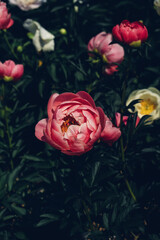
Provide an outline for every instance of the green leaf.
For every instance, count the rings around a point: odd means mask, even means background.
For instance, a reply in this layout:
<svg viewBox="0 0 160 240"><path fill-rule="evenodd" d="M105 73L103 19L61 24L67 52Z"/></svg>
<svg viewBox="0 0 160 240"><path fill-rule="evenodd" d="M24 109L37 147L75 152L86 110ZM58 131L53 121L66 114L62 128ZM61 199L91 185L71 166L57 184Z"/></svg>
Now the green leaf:
<svg viewBox="0 0 160 240"><path fill-rule="evenodd" d="M92 175L91 182L91 186L92 186L94 182L100 167L100 162L95 162L95 163L92 169Z"/></svg>
<svg viewBox="0 0 160 240"><path fill-rule="evenodd" d="M10 192L12 189L15 178L18 176L19 172L21 169L23 165L21 164L18 166L9 174L8 179L8 191Z"/></svg>
<svg viewBox="0 0 160 240"><path fill-rule="evenodd" d="M103 222L106 229L109 229L109 224L108 217L106 213L104 213L103 216Z"/></svg>
<svg viewBox="0 0 160 240"><path fill-rule="evenodd" d="M13 234L19 239L22 240L26 240L27 239L25 234L22 232L17 232Z"/></svg>
<svg viewBox="0 0 160 240"><path fill-rule="evenodd" d="M11 208L19 215L26 215L26 209L25 209L21 207L16 206L15 204L11 204Z"/></svg>

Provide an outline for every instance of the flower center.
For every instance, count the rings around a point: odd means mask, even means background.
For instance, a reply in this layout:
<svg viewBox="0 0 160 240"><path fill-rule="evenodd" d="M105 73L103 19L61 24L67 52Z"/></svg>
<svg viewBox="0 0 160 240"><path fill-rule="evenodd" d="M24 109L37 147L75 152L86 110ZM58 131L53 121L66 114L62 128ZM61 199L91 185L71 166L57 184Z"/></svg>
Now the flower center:
<svg viewBox="0 0 160 240"><path fill-rule="evenodd" d="M64 121L62 125L61 124L61 129L64 134L65 131L66 133L70 125L79 125L79 123L72 117L68 115L69 116L67 116L63 119Z"/></svg>
<svg viewBox="0 0 160 240"><path fill-rule="evenodd" d="M141 103L141 107L140 114L145 115L150 115L148 114L152 113L153 109L154 111L156 107L156 104L151 101L150 99L145 99L147 100L141 100L140 103Z"/></svg>

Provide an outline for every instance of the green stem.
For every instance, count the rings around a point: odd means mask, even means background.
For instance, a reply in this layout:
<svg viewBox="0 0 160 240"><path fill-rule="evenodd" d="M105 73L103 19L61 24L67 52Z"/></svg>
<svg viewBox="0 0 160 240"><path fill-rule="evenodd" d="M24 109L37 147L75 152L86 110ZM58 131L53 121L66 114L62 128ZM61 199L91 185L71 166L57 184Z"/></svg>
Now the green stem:
<svg viewBox="0 0 160 240"><path fill-rule="evenodd" d="M84 209L85 214L88 220L91 231L93 231L93 226L92 222L88 208L88 207L83 199L82 202Z"/></svg>
<svg viewBox="0 0 160 240"><path fill-rule="evenodd" d="M7 45L9 48L11 52L15 58L17 60L18 60L18 56L15 54L14 50L10 44L8 40L7 35L5 33L5 31L3 35Z"/></svg>
<svg viewBox="0 0 160 240"><path fill-rule="evenodd" d="M9 150L10 156L10 161L11 169L15 168L14 167L12 156L11 151L12 153L12 138L10 134L9 127L8 119L8 115L6 106L4 106L4 118L5 122L6 134L8 141ZM5 87L3 82L2 85L2 94L3 100L4 102L5 92Z"/></svg>
<svg viewBox="0 0 160 240"><path fill-rule="evenodd" d="M126 184L131 195L135 202L137 201L135 196L133 192L127 179L125 179Z"/></svg>
<svg viewBox="0 0 160 240"><path fill-rule="evenodd" d="M121 116L120 125L121 133L120 142L121 154L121 158L124 165L124 170L125 168L125 151L126 149L124 148L123 133L123 126L122 128L123 122L123 116L124 112L123 108L125 99L126 85L126 79L128 78L126 78L123 83L122 90L121 106ZM125 182L128 189L131 195L134 200L135 202L136 200L136 198L133 192L127 179L125 177Z"/></svg>

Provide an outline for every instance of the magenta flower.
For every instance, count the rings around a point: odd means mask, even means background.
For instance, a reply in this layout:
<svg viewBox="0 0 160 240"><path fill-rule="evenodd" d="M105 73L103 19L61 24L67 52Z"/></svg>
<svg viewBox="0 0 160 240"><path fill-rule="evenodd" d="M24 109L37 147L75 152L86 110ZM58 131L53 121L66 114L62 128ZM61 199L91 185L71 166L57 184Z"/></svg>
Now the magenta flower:
<svg viewBox="0 0 160 240"><path fill-rule="evenodd" d="M96 53L100 54L102 58L106 63L111 64L116 63L120 63L123 61L124 55L124 51L123 47L118 44L111 44L112 40L112 34L104 32L101 32L90 40L88 44L88 51L96 52ZM95 56L91 53L88 54L92 57Z"/></svg>
<svg viewBox="0 0 160 240"><path fill-rule="evenodd" d="M16 65L12 60L8 60L3 63L0 62L0 78L3 79L8 82L9 81L18 81L22 76L24 72L24 68L22 64L18 64Z"/></svg>
<svg viewBox="0 0 160 240"><path fill-rule="evenodd" d="M64 153L68 155L80 155L92 149L93 145L101 136L101 134L105 126L105 115L103 111L100 107L96 107L94 102L90 95L83 91L81 91L75 94L67 92L60 94L55 93L50 97L47 108L48 114L48 119L43 119L39 121L35 128L35 136L40 140L46 142L56 149L60 150ZM107 127L111 135L114 134L111 127Z"/></svg>
<svg viewBox="0 0 160 240"><path fill-rule="evenodd" d="M112 28L112 33L115 39L126 44L129 44L130 46L137 47L141 46L141 43L145 41L148 37L148 31L144 24L140 21L136 21L131 23L127 20L123 20L119 26L118 24Z"/></svg>
<svg viewBox="0 0 160 240"><path fill-rule="evenodd" d="M6 6L6 3L2 2L0 2L0 29L6 29L10 28L13 24L14 22L12 18L11 20L11 14L8 14L8 10Z"/></svg>

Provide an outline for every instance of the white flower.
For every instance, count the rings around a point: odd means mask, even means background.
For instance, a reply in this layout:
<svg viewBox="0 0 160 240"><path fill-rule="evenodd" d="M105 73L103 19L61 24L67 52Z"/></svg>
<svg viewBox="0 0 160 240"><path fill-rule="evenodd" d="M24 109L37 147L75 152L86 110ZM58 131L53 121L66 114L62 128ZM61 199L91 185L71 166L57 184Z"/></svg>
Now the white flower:
<svg viewBox="0 0 160 240"><path fill-rule="evenodd" d="M49 32L42 27L38 22L31 20L33 19L28 19L24 22L23 26L33 34L33 36L32 40L35 47L37 51L37 52L44 51L44 52L49 51L53 51L54 49L55 44L54 41L54 35Z"/></svg>
<svg viewBox="0 0 160 240"><path fill-rule="evenodd" d="M15 5L17 5L21 10L26 11L38 8L43 4L41 3L44 3L48 0L9 0L9 3Z"/></svg>
<svg viewBox="0 0 160 240"><path fill-rule="evenodd" d="M160 0L154 0L154 7L158 15L160 15Z"/></svg>
<svg viewBox="0 0 160 240"><path fill-rule="evenodd" d="M127 106L134 100L142 99L139 102L134 105L135 109L135 113L137 110L139 118L141 118L145 115L151 115L147 121L149 120L150 122L148 123L152 123L154 119L155 120L160 118L160 92L158 89L151 87L147 89L136 90L131 93L126 103Z"/></svg>

